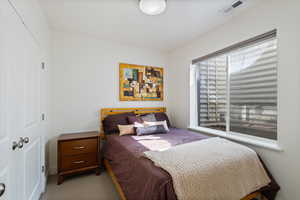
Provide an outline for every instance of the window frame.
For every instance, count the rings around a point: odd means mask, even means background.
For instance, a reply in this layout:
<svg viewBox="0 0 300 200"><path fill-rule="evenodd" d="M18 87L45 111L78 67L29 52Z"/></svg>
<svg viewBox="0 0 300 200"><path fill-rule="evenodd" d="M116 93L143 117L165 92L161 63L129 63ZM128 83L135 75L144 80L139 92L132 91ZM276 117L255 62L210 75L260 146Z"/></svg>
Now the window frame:
<svg viewBox="0 0 300 200"><path fill-rule="evenodd" d="M278 112L279 108L278 97L278 92L277 95L277 106L277 124L276 122L277 129L277 140L260 137L231 131L230 130L230 75L228 71L230 67L228 59L229 58L228 54L239 49L270 39L277 39L277 30L275 29L268 32L257 36L250 39L230 46L221 50L193 60L190 66L190 114L189 129L214 135L234 140L240 142L262 147L278 151L282 151L282 149L279 145L278 128ZM216 57L220 55L227 55L227 66L226 99L226 131L218 130L206 127L202 127L198 125L198 100L197 79L198 73L195 64L210 58ZM278 72L277 74L277 92L278 90ZM277 63L277 69L278 67L278 61Z"/></svg>

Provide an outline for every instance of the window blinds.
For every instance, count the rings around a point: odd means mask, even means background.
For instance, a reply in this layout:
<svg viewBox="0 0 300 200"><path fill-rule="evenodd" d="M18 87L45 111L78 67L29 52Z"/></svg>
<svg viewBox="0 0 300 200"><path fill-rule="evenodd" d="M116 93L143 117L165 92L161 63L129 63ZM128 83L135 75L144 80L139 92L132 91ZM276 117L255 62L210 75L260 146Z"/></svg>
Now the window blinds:
<svg viewBox="0 0 300 200"><path fill-rule="evenodd" d="M263 137L271 139L276 139L277 125L277 44L276 39L271 39L240 49L228 55L229 60L230 78L230 131L249 134L251 135Z"/></svg>
<svg viewBox="0 0 300 200"><path fill-rule="evenodd" d="M197 79L198 126L245 134L272 139L277 139L277 49L276 30L274 30L238 44L229 47L217 52L201 58L194 60L193 63L196 67Z"/></svg>
<svg viewBox="0 0 300 200"><path fill-rule="evenodd" d="M206 61L199 63L198 68L198 122L200 126L209 127L214 127L217 129L225 130L226 100L227 64L227 60L226 56L217 56L219 57L212 58Z"/></svg>

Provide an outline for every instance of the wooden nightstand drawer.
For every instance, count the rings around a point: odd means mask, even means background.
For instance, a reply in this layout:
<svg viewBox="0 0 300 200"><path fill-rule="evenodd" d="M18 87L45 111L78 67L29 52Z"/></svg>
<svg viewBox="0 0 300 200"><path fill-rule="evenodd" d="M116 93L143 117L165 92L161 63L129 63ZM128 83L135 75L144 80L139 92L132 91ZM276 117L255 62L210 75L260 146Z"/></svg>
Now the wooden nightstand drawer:
<svg viewBox="0 0 300 200"><path fill-rule="evenodd" d="M84 139L80 140L66 141L61 143L61 152L62 156L71 155L75 155L89 153L96 153L98 150L98 143L97 139L91 138L93 139Z"/></svg>
<svg viewBox="0 0 300 200"><path fill-rule="evenodd" d="M88 171L93 170L96 172L96 176L100 174L100 140L99 133L95 131L91 132L86 132L70 134L63 134L58 137L57 145L58 147L57 155L58 179L58 184L61 184L66 176L73 174L80 173L84 171Z"/></svg>
<svg viewBox="0 0 300 200"><path fill-rule="evenodd" d="M91 153L87 154L83 154L70 156L65 156L61 159L63 159L63 161L61 164L61 169L64 170L69 170L83 168L88 166L92 166L99 165L97 162L97 154L95 153Z"/></svg>

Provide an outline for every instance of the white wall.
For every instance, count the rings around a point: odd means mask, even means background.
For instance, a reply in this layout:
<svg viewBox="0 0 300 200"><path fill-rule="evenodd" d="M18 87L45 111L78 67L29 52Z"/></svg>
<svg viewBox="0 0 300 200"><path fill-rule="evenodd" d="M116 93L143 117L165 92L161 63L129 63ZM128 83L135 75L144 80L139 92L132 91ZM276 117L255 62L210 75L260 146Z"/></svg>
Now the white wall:
<svg viewBox="0 0 300 200"><path fill-rule="evenodd" d="M300 136L299 132L300 128L300 39L300 28L299 24L300 16L300 0L288 0L284 1L274 0L264 0L257 6L234 18L223 25L203 35L185 47L177 49L170 53L168 60L169 71L168 72L168 98L167 105L171 118L176 125L180 127L187 127L189 122L189 67L191 60L211 53L238 42L266 32L276 28L278 29L278 58L279 62L278 69L278 100L279 106L278 115L278 132L279 142L284 150L283 152L277 152L256 147L254 147L262 157L282 188L277 199L286 200L295 200L300 198L300 171L299 148Z"/></svg>
<svg viewBox="0 0 300 200"><path fill-rule="evenodd" d="M101 40L88 35L59 32L53 32L52 38L52 108L51 106L53 122L52 127L52 132L50 136L50 173L56 173L56 139L59 134L64 133L93 130L98 130L98 112L101 108L108 107L127 107L164 106L166 102L162 101L155 102L148 101L142 102L119 102L119 62L165 67L165 80L168 78L165 66L166 62L164 54L157 51L120 45Z"/></svg>

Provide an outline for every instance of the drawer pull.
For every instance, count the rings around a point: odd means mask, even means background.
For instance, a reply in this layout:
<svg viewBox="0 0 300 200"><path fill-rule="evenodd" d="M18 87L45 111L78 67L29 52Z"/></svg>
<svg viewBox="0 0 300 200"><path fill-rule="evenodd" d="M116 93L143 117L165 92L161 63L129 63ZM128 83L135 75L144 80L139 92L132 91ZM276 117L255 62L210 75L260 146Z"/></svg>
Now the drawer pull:
<svg viewBox="0 0 300 200"><path fill-rule="evenodd" d="M78 147L73 147L74 150L81 150L86 148L84 146L80 146Z"/></svg>
<svg viewBox="0 0 300 200"><path fill-rule="evenodd" d="M75 161L71 163L75 164L81 164L86 162L84 161Z"/></svg>

